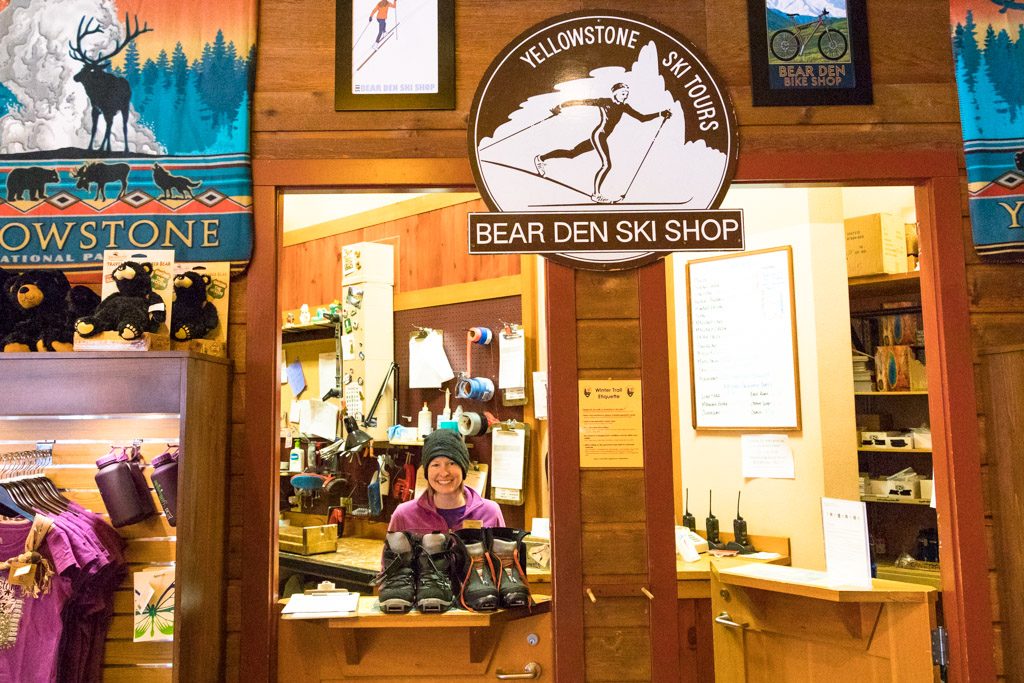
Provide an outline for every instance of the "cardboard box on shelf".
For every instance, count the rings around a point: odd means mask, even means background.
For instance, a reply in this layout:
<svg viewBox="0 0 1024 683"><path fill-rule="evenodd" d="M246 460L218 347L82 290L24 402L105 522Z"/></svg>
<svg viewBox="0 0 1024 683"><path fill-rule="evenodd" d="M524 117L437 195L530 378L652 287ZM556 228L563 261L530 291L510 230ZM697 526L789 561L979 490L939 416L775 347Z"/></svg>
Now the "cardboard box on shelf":
<svg viewBox="0 0 1024 683"><path fill-rule="evenodd" d="M844 220L846 243L848 277L864 276L868 275L905 273L908 269L905 225L899 217L890 214L876 213Z"/></svg>
<svg viewBox="0 0 1024 683"><path fill-rule="evenodd" d="M919 326L918 315L913 313L881 316L879 320L879 344L883 346L906 345L911 345L916 343Z"/></svg>
<svg viewBox="0 0 1024 683"><path fill-rule="evenodd" d="M875 359L876 377L876 387L878 391L911 391L911 362L914 358L913 352L910 346L897 345L895 346L877 346Z"/></svg>

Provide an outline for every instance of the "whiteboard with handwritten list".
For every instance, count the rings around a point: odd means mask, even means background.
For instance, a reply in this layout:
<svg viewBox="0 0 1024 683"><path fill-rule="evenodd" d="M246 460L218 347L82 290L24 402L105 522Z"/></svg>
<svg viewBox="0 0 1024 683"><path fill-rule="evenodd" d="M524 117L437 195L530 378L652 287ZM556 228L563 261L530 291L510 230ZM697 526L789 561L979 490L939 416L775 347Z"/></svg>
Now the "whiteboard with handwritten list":
<svg viewBox="0 0 1024 683"><path fill-rule="evenodd" d="M798 362L791 246L690 261L687 265L687 279L691 393L693 428L703 430L763 430L794 431L801 428Z"/></svg>

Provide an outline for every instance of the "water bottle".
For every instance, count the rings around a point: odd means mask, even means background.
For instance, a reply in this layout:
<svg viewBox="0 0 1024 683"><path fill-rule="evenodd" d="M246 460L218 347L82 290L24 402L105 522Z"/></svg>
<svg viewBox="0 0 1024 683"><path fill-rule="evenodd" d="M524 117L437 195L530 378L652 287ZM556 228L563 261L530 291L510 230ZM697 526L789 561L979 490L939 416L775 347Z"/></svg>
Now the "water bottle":
<svg viewBox="0 0 1024 683"><path fill-rule="evenodd" d="M122 451L113 450L96 462L99 471L94 476L103 501L114 527L121 527L140 522L156 513L147 487L145 495L141 495L135 481L129 456Z"/></svg>
<svg viewBox="0 0 1024 683"><path fill-rule="evenodd" d="M151 478L155 489L170 526L176 526L176 507L178 464L177 459L177 453L165 452L154 459L152 463L154 468Z"/></svg>

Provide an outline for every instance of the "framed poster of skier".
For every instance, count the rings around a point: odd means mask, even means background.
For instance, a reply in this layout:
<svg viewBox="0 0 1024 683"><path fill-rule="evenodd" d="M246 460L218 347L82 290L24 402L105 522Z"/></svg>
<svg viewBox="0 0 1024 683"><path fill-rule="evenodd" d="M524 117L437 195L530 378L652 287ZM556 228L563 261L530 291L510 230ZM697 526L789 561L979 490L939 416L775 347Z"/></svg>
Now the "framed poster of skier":
<svg viewBox="0 0 1024 683"><path fill-rule="evenodd" d="M454 0L337 0L335 95L335 110L388 110L455 109L454 71Z"/></svg>
<svg viewBox="0 0 1024 683"><path fill-rule="evenodd" d="M748 16L752 77L753 105L758 106L786 106L872 104L872 96L865 0L748 0Z"/></svg>

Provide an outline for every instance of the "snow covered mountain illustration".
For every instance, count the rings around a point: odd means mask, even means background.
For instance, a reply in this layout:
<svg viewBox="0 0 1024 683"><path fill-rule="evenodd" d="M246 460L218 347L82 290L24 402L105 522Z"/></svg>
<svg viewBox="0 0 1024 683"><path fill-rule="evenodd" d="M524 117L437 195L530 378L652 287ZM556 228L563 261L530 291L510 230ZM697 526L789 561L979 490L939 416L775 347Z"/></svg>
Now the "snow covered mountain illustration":
<svg viewBox="0 0 1024 683"><path fill-rule="evenodd" d="M832 18L843 18L847 16L846 0L766 0L766 9L773 9L786 14L794 14L810 18L819 16L823 9L827 9Z"/></svg>
<svg viewBox="0 0 1024 683"><path fill-rule="evenodd" d="M711 148L701 139L688 140L683 104L670 93L658 68L657 47L652 43L640 48L636 61L628 68L610 65L592 70L588 77L555 84L554 90L528 98L490 135L479 139L480 173L494 201L505 211L526 211L559 206L568 212L592 210L595 203L614 203L634 209L697 208L709 207L720 190L728 159L726 152Z"/></svg>

